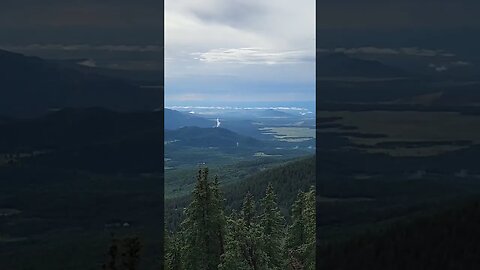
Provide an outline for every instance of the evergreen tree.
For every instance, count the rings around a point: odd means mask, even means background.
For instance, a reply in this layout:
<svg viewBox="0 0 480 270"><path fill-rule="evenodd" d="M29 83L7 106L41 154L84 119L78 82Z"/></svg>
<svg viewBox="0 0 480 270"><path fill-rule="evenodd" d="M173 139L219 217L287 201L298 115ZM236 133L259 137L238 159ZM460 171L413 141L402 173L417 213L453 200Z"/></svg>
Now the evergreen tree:
<svg viewBox="0 0 480 270"><path fill-rule="evenodd" d="M140 240L137 236L133 236L131 237L127 237L123 240L122 245L124 252L123 250L122 257L122 265L125 267L122 269L129 270L134 270L138 269L138 267L140 260L140 253L142 246Z"/></svg>
<svg viewBox="0 0 480 270"><path fill-rule="evenodd" d="M267 266L268 259L263 249L264 247L262 240L262 230L257 220L255 213L256 208L254 199L252 194L248 192L245 197L244 202L242 206L241 217L238 221L239 231L241 233L238 238L241 242L242 252L244 257L251 270L268 269Z"/></svg>
<svg viewBox="0 0 480 270"><path fill-rule="evenodd" d="M213 218L216 222L213 223L213 229L216 234L216 240L219 244L219 250L220 254L223 254L225 250L224 251L225 233L226 219L224 211L224 198L219 186L218 176L215 176L213 181L211 185L212 195L213 193L212 204L213 211L212 214Z"/></svg>
<svg viewBox="0 0 480 270"><path fill-rule="evenodd" d="M266 194L262 202L262 213L260 217L260 225L262 232L262 241L264 248L265 255L269 258L267 263L268 269L282 269L284 266L284 261L283 250L285 234L285 220L278 206L275 192L271 183L270 182L266 190Z"/></svg>
<svg viewBox="0 0 480 270"><path fill-rule="evenodd" d="M107 270L137 270L140 260L140 254L142 246L140 240L137 236L126 237L120 240L112 235L111 245L110 245L108 253L108 258L107 263L103 264L102 269Z"/></svg>
<svg viewBox="0 0 480 270"><path fill-rule="evenodd" d="M164 270L164 269L168 269L167 265L168 265L169 258L171 253L172 246L171 242L172 240L168 230L167 231L166 224L164 224L163 243L163 247L161 255L163 255L163 264L161 265L161 269Z"/></svg>
<svg viewBox="0 0 480 270"><path fill-rule="evenodd" d="M224 216L223 210L220 204L220 194L218 188L218 180L215 184L208 183L208 168L199 169L196 185L192 194L192 201L184 213L186 217L182 225L182 233L184 240L183 250L184 258L183 262L186 269L211 270L217 269L220 262L220 258L223 252L223 248Z"/></svg>
<svg viewBox="0 0 480 270"><path fill-rule="evenodd" d="M245 252L245 238L246 230L236 212L234 211L227 221L227 231L225 245L225 252L222 256L221 263L219 267L220 270L248 270L252 269L248 264Z"/></svg>
<svg viewBox="0 0 480 270"><path fill-rule="evenodd" d="M305 202L304 203L305 207L303 213L303 217L305 221L305 246L304 251L305 265L305 269L310 270L316 269L316 215L316 197L315 188L312 186L309 191L305 194L304 198Z"/></svg>
<svg viewBox="0 0 480 270"><path fill-rule="evenodd" d="M266 254L263 250L264 246L262 242L262 230L258 221L255 210L256 210L255 203L252 193L247 193L244 200L239 216L234 211L228 220L226 243L226 248L225 253L222 257L222 262L219 269L225 270L229 269L238 270L265 270L269 269L267 265L269 260Z"/></svg>
<svg viewBox="0 0 480 270"><path fill-rule="evenodd" d="M291 213L292 219L292 223L289 227L288 233L287 246L288 263L289 269L302 269L311 270L315 269L315 258L316 224L315 191L312 186L311 189L306 193L300 191L297 196L297 200L293 204Z"/></svg>
<svg viewBox="0 0 480 270"><path fill-rule="evenodd" d="M286 223L278 205L277 196L271 183L267 186L264 197L261 202L258 210L253 196L249 191L245 196L239 213L233 211L227 219L224 212L224 197L219 187L219 182L217 177L210 183L208 177L208 168L199 169L195 187L192 193L191 203L185 210L185 218L176 234L165 233L165 270L187 270L191 269L206 270L279 270L287 269L315 270L315 193L313 186L307 193L299 192L296 200L292 206L292 223L286 231Z"/></svg>
<svg viewBox="0 0 480 270"><path fill-rule="evenodd" d="M181 243L178 234L176 235L169 235L166 231L165 236L165 256L164 265L165 265L164 269L169 270L182 270L184 269L182 264L181 251Z"/></svg>
<svg viewBox="0 0 480 270"><path fill-rule="evenodd" d="M247 229L252 226L254 222L255 214L255 202L253 196L250 192L247 192L247 193L244 198L241 211L241 218L243 221Z"/></svg>
<svg viewBox="0 0 480 270"><path fill-rule="evenodd" d="M119 247L117 238L113 235L112 234L112 238L108 253L108 261L104 264L103 265L102 269L105 270L116 270L118 269L117 264L117 260L119 251Z"/></svg>
<svg viewBox="0 0 480 270"><path fill-rule="evenodd" d="M305 226L305 222L303 218L303 211L305 207L305 192L299 191L296 199L292 206L291 212L292 224L289 226L288 231L287 248L292 249L301 245L305 242L305 232L304 228Z"/></svg>

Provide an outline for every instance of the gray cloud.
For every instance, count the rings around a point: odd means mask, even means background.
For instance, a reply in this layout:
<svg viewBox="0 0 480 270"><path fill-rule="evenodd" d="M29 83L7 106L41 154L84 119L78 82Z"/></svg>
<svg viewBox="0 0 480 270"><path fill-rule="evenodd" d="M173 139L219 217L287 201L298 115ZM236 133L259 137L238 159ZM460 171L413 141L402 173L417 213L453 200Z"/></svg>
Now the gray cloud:
<svg viewBox="0 0 480 270"><path fill-rule="evenodd" d="M443 72L448 70L448 67L445 65L438 65L431 63L430 65L429 63L429 68L431 68L438 72Z"/></svg>
<svg viewBox="0 0 480 270"><path fill-rule="evenodd" d="M392 54L396 55L400 54L400 51L396 49L386 48L366 47L361 47L359 48L337 48L332 50L332 52L340 52L348 54Z"/></svg>
<svg viewBox="0 0 480 270"><path fill-rule="evenodd" d="M451 65L461 67L469 66L473 65L469 62L465 61L454 61L456 62L452 62Z"/></svg>
<svg viewBox="0 0 480 270"><path fill-rule="evenodd" d="M230 1L217 2L216 8L205 8L205 6L193 5L189 8L194 16L208 23L219 23L236 27L250 25L252 20L264 13L269 12L262 5L257 2L241 0L228 0Z"/></svg>
<svg viewBox="0 0 480 270"><path fill-rule="evenodd" d="M203 62L212 63L224 63L253 64L265 64L269 65L286 64L293 64L307 61L314 62L315 58L312 51L271 51L260 48L240 48L236 49L213 49L207 52L201 53L193 53L194 56L198 56L197 59Z"/></svg>
<svg viewBox="0 0 480 270"><path fill-rule="evenodd" d="M95 67L97 66L96 62L92 59L86 59L88 60L84 60L77 63L77 64L89 67Z"/></svg>
<svg viewBox="0 0 480 270"><path fill-rule="evenodd" d="M0 46L1 47L7 50L18 51L40 51L44 50L57 51L102 51L125 52L163 52L163 46L155 45L100 45L78 44L73 44L69 45L65 44L30 44L28 45L12 45Z"/></svg>
<svg viewBox="0 0 480 270"><path fill-rule="evenodd" d="M464 61L456 61L452 62L439 64L436 64L432 63L427 66L432 69L433 69L438 72L443 72L451 69L458 68L463 68L467 67L472 66L472 63Z"/></svg>
<svg viewBox="0 0 480 270"><path fill-rule="evenodd" d="M368 47L347 48L321 49L317 49L317 52L328 53L337 53L354 54L391 55L404 55L411 56L434 57L440 56L443 57L452 57L456 55L441 49L427 49L415 47L399 48L390 48L374 47L370 46Z"/></svg>

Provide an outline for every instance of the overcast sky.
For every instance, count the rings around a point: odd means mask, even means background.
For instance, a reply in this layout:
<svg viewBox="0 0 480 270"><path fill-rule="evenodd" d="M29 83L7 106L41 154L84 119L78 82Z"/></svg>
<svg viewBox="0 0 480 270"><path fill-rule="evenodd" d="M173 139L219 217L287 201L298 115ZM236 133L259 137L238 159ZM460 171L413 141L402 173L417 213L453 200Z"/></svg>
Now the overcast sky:
<svg viewBox="0 0 480 270"><path fill-rule="evenodd" d="M220 101L231 102L235 101L244 102L254 101L271 102L314 101L315 94L315 0L290 1L286 0L271 1L267 0L206 0L202 1L188 0L166 0L165 5L165 78L166 104L175 104L200 102L204 104L209 101L216 103Z"/></svg>

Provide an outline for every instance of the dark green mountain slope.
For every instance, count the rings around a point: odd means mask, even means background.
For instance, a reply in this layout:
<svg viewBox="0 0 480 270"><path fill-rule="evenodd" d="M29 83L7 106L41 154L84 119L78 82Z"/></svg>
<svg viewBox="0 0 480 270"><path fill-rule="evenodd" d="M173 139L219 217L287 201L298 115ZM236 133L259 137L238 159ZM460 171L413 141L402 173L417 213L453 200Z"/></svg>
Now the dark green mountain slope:
<svg viewBox="0 0 480 270"><path fill-rule="evenodd" d="M307 191L310 187L315 185L315 156L304 158L283 164L248 177L242 181L221 187L225 198L225 205L227 209L239 209L245 196L249 192L257 199L263 198L265 190L269 183L272 183L277 194L277 200L282 211L286 215L288 216L289 208L296 196L298 191ZM183 208L190 202L190 196L186 196L165 201L165 220L170 229L174 229L183 218Z"/></svg>
<svg viewBox="0 0 480 270"><path fill-rule="evenodd" d="M188 127L184 127L176 130L165 130L164 137L165 135L165 141L169 141L176 145L195 147L216 147L233 148L237 147L238 142L238 147L249 147L262 146L262 142L253 138L240 135L227 129L221 128L210 128Z"/></svg>
<svg viewBox="0 0 480 270"><path fill-rule="evenodd" d="M174 110L168 109L164 109L165 115L164 117L165 121L165 126L164 124L165 129L171 130L189 126L204 127L204 128L211 127L215 126L215 122L207 119L186 113Z"/></svg>
<svg viewBox="0 0 480 270"><path fill-rule="evenodd" d="M480 202L476 200L438 213L396 223L386 227L380 231L373 231L344 242L325 246L320 246L317 259L319 269L367 269L371 270L432 269L480 269Z"/></svg>
<svg viewBox="0 0 480 270"><path fill-rule="evenodd" d="M129 81L77 70L62 66L57 63L36 57L31 57L0 50L0 115L27 117L32 117L48 113L49 109L56 108L75 107L79 108L86 107L103 107L115 110L125 111L138 110L150 110L162 107L162 91L143 89Z"/></svg>
<svg viewBox="0 0 480 270"><path fill-rule="evenodd" d="M54 112L39 118L23 120L8 120L2 124L0 121L0 151L5 152L26 152L38 150L49 150L76 147L80 147L84 145L118 141L151 130L158 130L158 135L161 136L162 123L163 121L161 112L152 112L120 113L100 108L87 108L85 109L65 109Z"/></svg>
<svg viewBox="0 0 480 270"><path fill-rule="evenodd" d="M408 73L400 69L386 65L378 61L358 59L350 57L343 53L336 53L328 55L319 58L316 65L317 73L320 77L367 77L371 78L404 77L409 75Z"/></svg>

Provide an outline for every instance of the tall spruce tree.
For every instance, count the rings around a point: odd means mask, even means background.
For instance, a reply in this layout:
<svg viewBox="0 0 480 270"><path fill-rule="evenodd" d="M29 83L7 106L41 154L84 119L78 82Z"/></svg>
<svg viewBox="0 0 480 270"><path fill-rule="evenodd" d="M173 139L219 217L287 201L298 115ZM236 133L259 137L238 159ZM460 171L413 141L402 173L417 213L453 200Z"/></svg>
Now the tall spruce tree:
<svg viewBox="0 0 480 270"><path fill-rule="evenodd" d="M284 268L285 263L283 250L285 237L285 220L277 204L276 195L273 186L270 182L266 190L266 194L261 203L262 211L260 218L260 225L262 232L262 241L264 248L264 252L268 259L267 265L268 269L276 270Z"/></svg>
<svg viewBox="0 0 480 270"><path fill-rule="evenodd" d="M267 267L268 258L263 250L264 246L262 243L262 230L258 221L258 217L256 214L255 202L252 193L246 193L240 214L238 214L234 211L229 218L228 221L225 250L220 267L221 270L269 270L268 265Z"/></svg>
<svg viewBox="0 0 480 270"><path fill-rule="evenodd" d="M292 206L291 211L291 215L292 223L288 229L288 235L287 248L291 249L300 245L305 242L305 237L304 232L305 222L303 218L303 211L305 207L305 193L299 190L297 197Z"/></svg>
<svg viewBox="0 0 480 270"><path fill-rule="evenodd" d="M140 262L140 257L142 246L141 242L138 236L129 236L122 239L117 238L112 235L112 239L108 254L108 260L104 265L103 263L102 269L107 270L137 270Z"/></svg>
<svg viewBox="0 0 480 270"><path fill-rule="evenodd" d="M305 260L304 264L306 270L312 270L316 269L316 196L315 187L312 186L309 191L305 194L304 198L305 202L304 203L305 207L303 213L304 218L305 222L305 241L304 256Z"/></svg>
<svg viewBox="0 0 480 270"><path fill-rule="evenodd" d="M221 261L219 268L221 270L248 270L252 269L249 264L247 260L246 245L245 240L246 232L245 227L243 222L234 210L233 212L227 220L227 231L225 245L225 252L222 256Z"/></svg>
<svg viewBox="0 0 480 270"><path fill-rule="evenodd" d="M288 234L287 243L288 269L298 270L299 269L311 270L315 269L315 240L316 235L315 231L316 225L315 214L315 189L312 187L307 193L301 192L298 193L297 198L292 207L291 215L292 217L292 223L289 227Z"/></svg>
<svg viewBox="0 0 480 270"><path fill-rule="evenodd" d="M225 249L224 244L225 246L225 235L226 219L224 211L224 199L223 194L220 189L219 184L218 176L215 176L213 181L210 186L213 194L212 201L212 206L213 210L212 214L213 218L216 222L213 223L214 228L212 228L216 235L216 241L220 244L218 245L220 255L224 253Z"/></svg>
<svg viewBox="0 0 480 270"><path fill-rule="evenodd" d="M131 236L123 239L122 243L123 251L121 255L122 255L122 264L125 270L137 270L140 262L140 255L142 247L141 241L140 240L138 236Z"/></svg>
<svg viewBox="0 0 480 270"><path fill-rule="evenodd" d="M251 227L254 224L255 220L255 201L253 195L249 192L248 191L244 198L241 211L241 219L243 220L244 224L247 228Z"/></svg>
<svg viewBox="0 0 480 270"><path fill-rule="evenodd" d="M203 168L198 172L196 185L192 194L192 201L185 211L185 219L182 223L182 232L184 243L182 252L184 255L183 261L185 269L212 270L217 270L220 263L220 259L224 249L223 236L225 220L222 206L220 203L220 194L218 188L218 182L213 184L208 182L208 168Z"/></svg>
<svg viewBox="0 0 480 270"><path fill-rule="evenodd" d="M183 270L182 257L182 247L179 235L178 233L170 235L167 231L164 235L165 242L164 245L164 254L165 252L164 261L164 269L169 270Z"/></svg>
<svg viewBox="0 0 480 270"><path fill-rule="evenodd" d="M245 197L242 207L240 220L238 220L239 230L242 234L240 238L242 250L242 252L247 263L252 270L259 270L268 269L267 265L268 259L264 251L264 246L262 242L262 230L258 222L256 214L256 208L254 198L252 194L248 192Z"/></svg>
<svg viewBox="0 0 480 270"><path fill-rule="evenodd" d="M113 235L112 234L112 238L110 246L108 252L108 261L103 265L102 269L105 270L117 270L118 268L119 247L119 242L117 238Z"/></svg>

